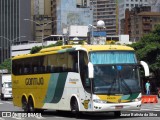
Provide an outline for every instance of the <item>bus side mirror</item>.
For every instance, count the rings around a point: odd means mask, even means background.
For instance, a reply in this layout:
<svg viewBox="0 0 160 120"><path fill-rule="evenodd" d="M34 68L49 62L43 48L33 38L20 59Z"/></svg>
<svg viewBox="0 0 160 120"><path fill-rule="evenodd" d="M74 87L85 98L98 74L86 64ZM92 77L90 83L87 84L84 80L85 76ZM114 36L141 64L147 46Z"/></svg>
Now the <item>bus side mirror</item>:
<svg viewBox="0 0 160 120"><path fill-rule="evenodd" d="M147 63L143 61L140 61L140 64L143 66L145 73L146 78L148 75L149 77L149 68Z"/></svg>
<svg viewBox="0 0 160 120"><path fill-rule="evenodd" d="M93 65L90 61L88 64L88 76L90 79L94 78L94 70Z"/></svg>

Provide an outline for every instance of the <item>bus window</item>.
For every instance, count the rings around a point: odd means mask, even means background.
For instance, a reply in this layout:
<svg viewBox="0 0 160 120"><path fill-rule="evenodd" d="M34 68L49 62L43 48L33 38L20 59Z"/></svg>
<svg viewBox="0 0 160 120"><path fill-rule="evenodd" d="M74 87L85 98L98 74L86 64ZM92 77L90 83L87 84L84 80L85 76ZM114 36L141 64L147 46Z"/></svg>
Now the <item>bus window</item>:
<svg viewBox="0 0 160 120"><path fill-rule="evenodd" d="M71 52L69 53L71 57L70 56L71 61L68 60L69 64L69 66L72 66L71 69L72 67L71 71L74 72L78 72L78 52L77 51L75 52Z"/></svg>

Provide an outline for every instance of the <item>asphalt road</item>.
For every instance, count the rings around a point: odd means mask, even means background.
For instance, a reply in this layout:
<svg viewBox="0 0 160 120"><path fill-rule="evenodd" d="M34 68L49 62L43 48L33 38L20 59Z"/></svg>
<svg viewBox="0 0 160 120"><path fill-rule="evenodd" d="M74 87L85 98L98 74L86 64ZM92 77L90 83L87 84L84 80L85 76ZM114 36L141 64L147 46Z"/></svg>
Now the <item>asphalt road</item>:
<svg viewBox="0 0 160 120"><path fill-rule="evenodd" d="M75 120L76 118L74 115L69 112L59 112L48 110L41 114L40 113L36 114L30 115L30 117L26 117L25 114L29 115L26 113L21 113L22 109L18 107L13 106L12 100L7 100L9 101L0 101L0 115L2 116L2 113L4 117L1 117L0 116L0 120L16 120L14 119L23 120L35 120L39 119L44 120L59 120L63 119L68 120ZM89 120L93 119L98 120L104 120L108 119L110 120L114 119L119 120L159 120L160 116L160 102L156 103L142 104L142 108L141 111L132 111L122 112L121 117L117 118L115 118L112 112L108 113L94 114L93 113L87 114L85 113L81 115L78 119L83 120ZM12 116L10 117L6 117L6 114L8 114ZM22 117L18 117L18 113L20 116L24 116ZM6 111L10 111L8 112L6 113ZM9 112L12 111L14 112ZM159 100L160 101L160 98Z"/></svg>

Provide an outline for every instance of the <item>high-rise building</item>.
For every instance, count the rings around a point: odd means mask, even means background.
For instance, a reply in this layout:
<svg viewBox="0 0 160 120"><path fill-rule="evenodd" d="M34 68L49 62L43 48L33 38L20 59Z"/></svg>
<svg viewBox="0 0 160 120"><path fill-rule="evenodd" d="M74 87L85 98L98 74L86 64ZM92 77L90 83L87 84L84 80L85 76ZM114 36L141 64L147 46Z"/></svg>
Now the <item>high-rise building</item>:
<svg viewBox="0 0 160 120"><path fill-rule="evenodd" d="M33 39L35 41L39 42L43 42L43 39L46 37L51 35L52 33L52 16L51 11L53 7L52 4L52 0L31 0L31 20L27 21L24 22L30 22L32 27L31 28Z"/></svg>
<svg viewBox="0 0 160 120"><path fill-rule="evenodd" d="M90 0L90 1L93 6L92 5L93 11L93 20L94 18L93 24L96 25L99 20L103 20L105 24L105 29L102 30L105 31L106 31L107 35L116 35L118 31L118 7L117 0ZM99 31L98 28L97 31Z"/></svg>
<svg viewBox="0 0 160 120"><path fill-rule="evenodd" d="M64 29L67 30L69 30L70 25L87 25L87 26L92 23L92 10L90 10L90 4L89 0L31 0L31 6L32 22L30 19L30 21L32 25L32 30L31 30L35 40L40 42L42 40L53 34L57 34L61 35L64 33Z"/></svg>
<svg viewBox="0 0 160 120"><path fill-rule="evenodd" d="M119 18L118 16L119 20L119 34L124 34L123 27L122 28L123 23L122 22L124 21L125 15L125 10L128 9L130 11L132 8L142 6L148 6L149 5L148 1L150 0L118 0L118 6L119 6L118 10Z"/></svg>
<svg viewBox="0 0 160 120"><path fill-rule="evenodd" d="M11 57L10 49L10 45L14 44L18 42L21 42L31 40L31 35L29 31L29 25L28 23L24 24L24 20L23 19L27 17L28 18L30 18L30 1L28 0L0 0L0 37L0 63L2 62L6 59ZM26 36L25 38L20 36Z"/></svg>
<svg viewBox="0 0 160 120"><path fill-rule="evenodd" d="M151 12L151 6L144 6L140 7L137 7L132 9L131 11L127 10L126 15L127 17L125 19L125 25L126 25L124 29L125 29L126 34L129 34L130 36L130 41L135 42L141 39L144 35L148 34L154 29L156 25L160 23L160 12Z"/></svg>
<svg viewBox="0 0 160 120"><path fill-rule="evenodd" d="M119 8L119 18L120 20L125 18L125 10L128 9L130 10L135 7L143 6L147 6L150 4L147 2L151 0L118 0Z"/></svg>
<svg viewBox="0 0 160 120"><path fill-rule="evenodd" d="M55 21L57 22L53 22L53 34L61 34L65 33L63 31L64 29L68 29L71 25L77 25L77 26L81 25L89 26L87 25L92 24L93 19L92 10L90 8L90 0L53 0L52 2L53 10L52 8L53 21Z"/></svg>
<svg viewBox="0 0 160 120"><path fill-rule="evenodd" d="M154 12L160 12L160 0L150 0L148 1L150 6L151 6L151 11Z"/></svg>

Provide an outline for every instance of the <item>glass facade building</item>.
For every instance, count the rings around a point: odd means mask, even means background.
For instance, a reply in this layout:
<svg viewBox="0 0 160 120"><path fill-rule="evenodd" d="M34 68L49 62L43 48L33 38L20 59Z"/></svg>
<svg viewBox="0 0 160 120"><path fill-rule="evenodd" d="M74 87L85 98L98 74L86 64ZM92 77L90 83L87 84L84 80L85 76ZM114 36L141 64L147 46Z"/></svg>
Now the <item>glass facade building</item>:
<svg viewBox="0 0 160 120"><path fill-rule="evenodd" d="M16 43L23 41L30 40L30 33L26 33L28 32L27 29L29 29L29 25L25 24L23 19L27 17L28 19L30 13L30 9L27 8L30 8L30 0L0 0L0 63L4 61L6 59L11 57L10 48L10 46ZM22 36L27 36L24 38L20 37Z"/></svg>

